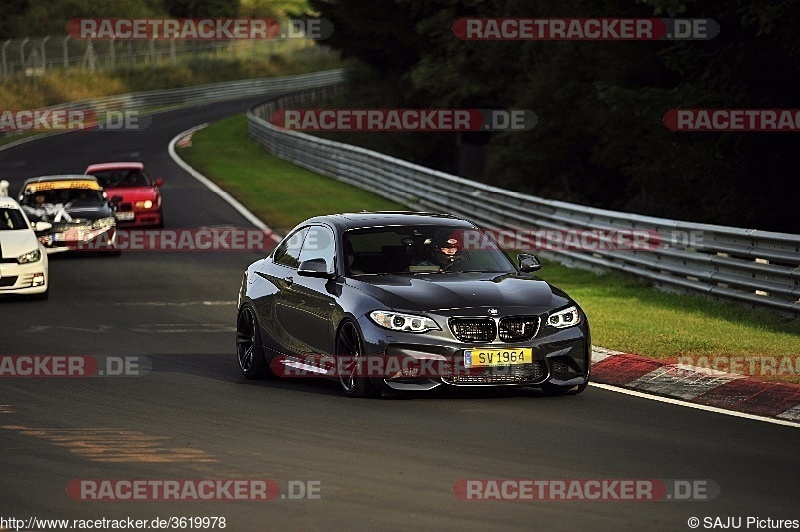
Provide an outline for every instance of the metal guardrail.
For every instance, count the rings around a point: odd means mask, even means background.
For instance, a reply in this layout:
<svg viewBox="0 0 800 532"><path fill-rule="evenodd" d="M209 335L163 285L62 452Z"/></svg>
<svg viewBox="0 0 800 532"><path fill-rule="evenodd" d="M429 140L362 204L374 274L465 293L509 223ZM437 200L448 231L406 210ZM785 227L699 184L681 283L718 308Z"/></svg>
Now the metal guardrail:
<svg viewBox="0 0 800 532"><path fill-rule="evenodd" d="M172 89L147 91L104 97L81 102L74 102L53 106L47 109L84 109L88 107L98 111L138 111L185 106L258 95L268 95L290 91L322 87L341 82L344 74L341 69L299 75L225 82Z"/></svg>
<svg viewBox="0 0 800 532"><path fill-rule="evenodd" d="M699 293L775 310L795 316L800 314L800 235L679 221L593 208L514 192L464 179L361 148L275 127L267 121L274 110L289 106L302 108L344 89L340 82L330 85L279 97L251 109L248 115L250 136L272 154L315 172L373 192L416 209L457 214L471 219L490 229L524 233L532 228L563 230L651 231L664 238L655 249L638 250L598 249L593 250L559 249L538 253L579 267L622 270L646 279L664 288Z"/></svg>

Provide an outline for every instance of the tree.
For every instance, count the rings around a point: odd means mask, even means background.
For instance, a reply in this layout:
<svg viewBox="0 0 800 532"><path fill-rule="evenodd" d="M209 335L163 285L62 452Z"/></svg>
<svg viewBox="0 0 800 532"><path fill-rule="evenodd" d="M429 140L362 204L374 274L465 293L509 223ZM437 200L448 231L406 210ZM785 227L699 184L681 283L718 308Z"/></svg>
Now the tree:
<svg viewBox="0 0 800 532"><path fill-rule="evenodd" d="M170 16L177 18L213 18L236 17L238 14L240 4L240 0L163 0L163 5Z"/></svg>
<svg viewBox="0 0 800 532"><path fill-rule="evenodd" d="M333 24L335 32L323 43L334 48L340 50L343 58L356 58L371 67L381 76L398 76L406 72L419 60L423 41L414 28L416 21L408 8L393 0L373 0L366 4L361 0L309 0L310 7Z"/></svg>
<svg viewBox="0 0 800 532"><path fill-rule="evenodd" d="M98 2L91 0L25 0L25 8L16 18L16 37L35 37L47 35L66 35L67 20L74 18L121 17L141 18L155 16L163 16L160 0L118 0L114 2ZM6 0L1 5L6 8ZM21 0L11 0L13 4Z"/></svg>
<svg viewBox="0 0 800 532"><path fill-rule="evenodd" d="M8 39L22 36L20 30L22 26L21 22L24 15L28 8L29 0L4 0L0 6L0 39Z"/></svg>
<svg viewBox="0 0 800 532"><path fill-rule="evenodd" d="M798 133L673 133L661 122L667 110L677 108L795 108L800 85L790 73L797 72L800 64L800 2L756 0L502 0L378 0L367 10L359 0L311 0L312 7L335 24L334 36L324 42L372 68L375 83L360 77L361 93L372 88L375 95L364 100L393 102L428 107L528 108L538 114L539 122L534 131L440 137L438 143L486 152L486 169L472 168L461 173L510 188L596 206L697 221L800 232L795 212L799 189L793 166ZM460 42L450 28L459 17L657 17L713 18L720 24L721 34L709 41L599 42ZM433 149L421 141L405 144L405 156L392 149L393 154L446 170L455 167L452 160L419 161L418 153L451 156L453 149ZM372 135L364 143L376 143Z"/></svg>

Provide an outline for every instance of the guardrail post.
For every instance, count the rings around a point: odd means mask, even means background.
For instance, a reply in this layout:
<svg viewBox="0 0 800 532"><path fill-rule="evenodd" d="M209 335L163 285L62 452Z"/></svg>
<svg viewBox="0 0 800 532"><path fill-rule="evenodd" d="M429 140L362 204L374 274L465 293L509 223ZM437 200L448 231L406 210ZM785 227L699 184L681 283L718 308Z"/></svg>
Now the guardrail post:
<svg viewBox="0 0 800 532"><path fill-rule="evenodd" d="M86 67L88 62L89 69L91 73L94 73L96 69L96 64L97 60L92 41L88 39L86 50L84 54L83 62L83 66Z"/></svg>
<svg viewBox="0 0 800 532"><path fill-rule="evenodd" d="M2 49L2 61L3 79L5 83L8 77L7 62L6 51L7 46L11 43L11 38L3 44Z"/></svg>
<svg viewBox="0 0 800 532"><path fill-rule="evenodd" d="M27 43L30 39L26 37L22 42L20 46L20 66L24 73L25 67L25 61L24 48Z"/></svg>
<svg viewBox="0 0 800 532"><path fill-rule="evenodd" d="M50 39L50 35L48 35L43 38L41 45L41 49L42 61L43 72L46 73L47 71L47 58L46 54L45 47L46 42Z"/></svg>
<svg viewBox="0 0 800 532"><path fill-rule="evenodd" d="M65 70L69 68L68 42L71 37L66 36L62 42L63 58L63 62Z"/></svg>

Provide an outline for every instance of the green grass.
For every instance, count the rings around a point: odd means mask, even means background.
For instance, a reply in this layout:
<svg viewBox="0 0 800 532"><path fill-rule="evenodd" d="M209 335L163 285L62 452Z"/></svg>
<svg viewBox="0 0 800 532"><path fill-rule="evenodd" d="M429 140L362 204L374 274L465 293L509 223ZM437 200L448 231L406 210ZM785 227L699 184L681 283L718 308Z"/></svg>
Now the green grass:
<svg viewBox="0 0 800 532"><path fill-rule="evenodd" d="M700 296L662 292L649 286L638 278L618 272L602 274L569 268L556 263L546 262L540 277L564 289L585 309L592 325L593 343L611 349L665 359L681 356L800 356L800 322L779 317L767 311L750 309L732 304L722 303Z"/></svg>
<svg viewBox="0 0 800 532"><path fill-rule="evenodd" d="M319 175L267 154L248 137L246 116L240 115L219 122L193 135L191 148L178 148L178 154L189 163L230 193L275 230L283 234L301 221L315 215L365 210L400 210L402 206L371 193Z"/></svg>
<svg viewBox="0 0 800 532"><path fill-rule="evenodd" d="M545 266L540 273L541 277L568 292L586 311L592 327L593 343L607 348L662 359L674 359L680 356L743 356L800 357L800 320L787 320L771 313L718 302L697 296L660 292L632 276L618 272L610 272L603 275L566 267L551 261L543 261ZM192 165L231 193L268 224L277 229L290 227L312 215L365 209L374 210L403 208L380 197L328 178L322 177L264 153L259 145L248 140L245 116L238 116L215 124L193 136L193 147L179 150L179 154ZM800 383L800 377L785 379Z"/></svg>

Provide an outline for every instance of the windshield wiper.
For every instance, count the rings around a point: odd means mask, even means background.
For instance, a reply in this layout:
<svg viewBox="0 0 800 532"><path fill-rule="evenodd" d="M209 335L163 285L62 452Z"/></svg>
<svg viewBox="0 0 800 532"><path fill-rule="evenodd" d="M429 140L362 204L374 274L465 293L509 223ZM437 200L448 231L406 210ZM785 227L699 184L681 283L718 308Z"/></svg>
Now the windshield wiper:
<svg viewBox="0 0 800 532"><path fill-rule="evenodd" d="M452 274L459 273L489 273L493 274L498 273L509 273L507 272L498 271L484 270L480 270L476 269L474 270L446 270L442 273Z"/></svg>

